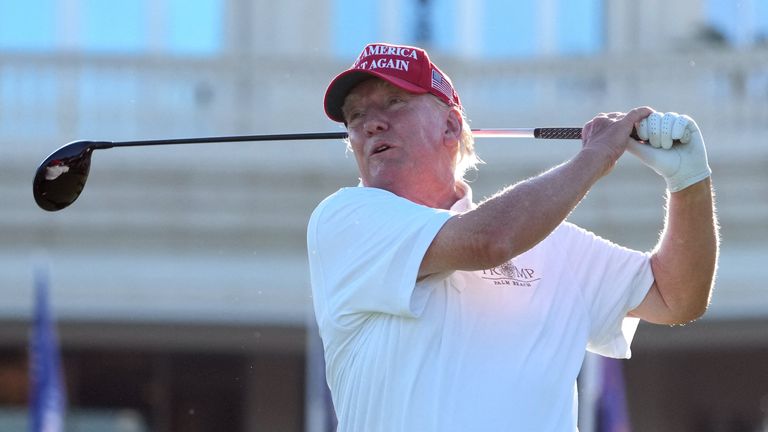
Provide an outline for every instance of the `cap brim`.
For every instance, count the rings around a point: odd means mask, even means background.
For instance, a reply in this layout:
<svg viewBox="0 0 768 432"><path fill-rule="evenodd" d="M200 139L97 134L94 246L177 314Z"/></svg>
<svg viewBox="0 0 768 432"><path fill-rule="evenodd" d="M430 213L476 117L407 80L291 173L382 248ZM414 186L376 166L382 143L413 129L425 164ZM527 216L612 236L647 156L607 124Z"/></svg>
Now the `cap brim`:
<svg viewBox="0 0 768 432"><path fill-rule="evenodd" d="M327 116L332 120L343 123L345 122L342 109L346 97L353 88L365 80L372 78L379 78L410 93L421 94L427 93L428 91L408 81L371 70L352 69L343 72L334 78L327 88L324 99L324 108Z"/></svg>

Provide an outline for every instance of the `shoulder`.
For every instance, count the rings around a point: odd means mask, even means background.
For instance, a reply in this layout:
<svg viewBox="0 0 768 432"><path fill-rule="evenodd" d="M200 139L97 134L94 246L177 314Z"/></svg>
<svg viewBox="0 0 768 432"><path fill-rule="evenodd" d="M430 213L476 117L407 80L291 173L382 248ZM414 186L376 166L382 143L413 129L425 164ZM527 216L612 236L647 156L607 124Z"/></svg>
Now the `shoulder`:
<svg viewBox="0 0 768 432"><path fill-rule="evenodd" d="M319 203L316 210L330 209L356 203L363 204L368 204L377 202L394 201L408 201L390 192L383 189L359 186L357 187L348 187L342 188L329 196Z"/></svg>
<svg viewBox="0 0 768 432"><path fill-rule="evenodd" d="M564 221L544 240L535 247L540 251L545 251L545 255L551 258L559 256L570 261L577 261L585 259L593 253L603 250L611 249L616 246L609 241L602 238L593 232L570 222Z"/></svg>
<svg viewBox="0 0 768 432"><path fill-rule="evenodd" d="M565 221L559 225L557 229L550 235L548 239L554 247L564 250L568 248L576 248L580 253L580 258L585 258L591 253L618 254L616 255L636 254L647 255L647 254L616 243L597 234L589 230L569 222Z"/></svg>
<svg viewBox="0 0 768 432"><path fill-rule="evenodd" d="M564 221L557 226L538 246L543 247L549 246L557 248L561 248L566 244L573 242L588 241L592 239L599 238L595 234L588 230L567 221Z"/></svg>
<svg viewBox="0 0 768 432"><path fill-rule="evenodd" d="M606 240L593 232L580 226L579 226L567 221L563 221L553 233L552 236L561 241L572 242L570 241L579 242L577 241L611 243L610 241Z"/></svg>
<svg viewBox="0 0 768 432"><path fill-rule="evenodd" d="M426 213L445 212L440 209L434 209L421 205L382 189L366 187L348 187L339 190L326 198L315 208L310 219L310 224L314 221L332 222L336 218L341 217L347 220L350 216L371 217L377 219L412 213Z"/></svg>
<svg viewBox="0 0 768 432"><path fill-rule="evenodd" d="M582 227L568 221L564 221L559 225L555 231L556 234L563 236L576 236L597 237L594 233Z"/></svg>
<svg viewBox="0 0 768 432"><path fill-rule="evenodd" d="M348 216L351 213L380 204L386 204L387 201L402 199L387 191L380 189L364 187L348 187L340 189L319 203L312 213L310 219L310 223L317 220L331 218L342 213Z"/></svg>

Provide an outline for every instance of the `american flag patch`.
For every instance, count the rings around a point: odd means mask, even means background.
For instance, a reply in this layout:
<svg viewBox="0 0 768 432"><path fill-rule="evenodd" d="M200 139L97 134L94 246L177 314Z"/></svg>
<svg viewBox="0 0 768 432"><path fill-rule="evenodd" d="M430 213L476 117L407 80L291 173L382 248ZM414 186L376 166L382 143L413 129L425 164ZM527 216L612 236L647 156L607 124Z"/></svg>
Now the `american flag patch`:
<svg viewBox="0 0 768 432"><path fill-rule="evenodd" d="M443 77L441 73L434 69L432 71L431 86L446 96L448 100L453 101L453 90L451 85L446 78Z"/></svg>

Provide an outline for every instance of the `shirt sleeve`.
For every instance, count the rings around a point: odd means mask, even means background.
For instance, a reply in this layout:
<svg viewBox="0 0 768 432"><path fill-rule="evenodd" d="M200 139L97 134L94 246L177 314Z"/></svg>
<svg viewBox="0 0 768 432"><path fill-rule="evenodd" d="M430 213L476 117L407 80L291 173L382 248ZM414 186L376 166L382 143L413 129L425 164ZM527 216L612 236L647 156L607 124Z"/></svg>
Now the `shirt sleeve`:
<svg viewBox="0 0 768 432"><path fill-rule="evenodd" d="M370 313L381 313L417 317L424 309L429 293L415 291L419 266L428 247L445 222L452 216L451 212L419 205L381 189L359 187L343 189L325 200L313 213L309 223L307 235L310 271L316 314L319 321L330 319L338 326L350 327ZM424 288L430 284L418 284Z"/></svg>
<svg viewBox="0 0 768 432"><path fill-rule="evenodd" d="M590 330L587 350L604 356L618 358L629 358L631 354L630 346L640 319L627 317L628 312L637 307L645 297L654 280L650 264L650 254L626 248L615 244L581 228L566 223L569 237L569 258L574 278L581 291L590 320Z"/></svg>

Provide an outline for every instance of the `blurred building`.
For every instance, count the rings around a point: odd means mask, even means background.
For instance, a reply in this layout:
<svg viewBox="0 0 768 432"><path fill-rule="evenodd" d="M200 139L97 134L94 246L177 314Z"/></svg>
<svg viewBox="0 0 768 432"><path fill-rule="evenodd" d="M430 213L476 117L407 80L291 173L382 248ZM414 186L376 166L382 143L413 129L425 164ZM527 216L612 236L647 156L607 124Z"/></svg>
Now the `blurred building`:
<svg viewBox="0 0 768 432"><path fill-rule="evenodd" d="M633 346L634 359L624 362L632 424L637 431L758 431L768 408L768 151L768 7L761 1L557 0L507 2L499 0L284 1L215 0L185 1L0 0L0 271L0 431L13 429L27 408L26 348L32 300L32 265L40 259L49 263L65 364L71 414L101 431L319 431L313 383L318 379L305 353L314 342L304 228L314 205L339 187L357 184L355 164L340 142L238 143L97 151L85 193L70 208L50 214L35 207L30 186L36 164L59 146L77 139L114 140L341 130L324 117L321 102L328 79L348 65L366 42L377 40L421 44L454 80L474 127L578 126L600 111L626 110L639 105L692 114L704 131L714 175L723 240L717 284L710 312L695 324L677 327L642 325ZM616 242L638 249L652 248L663 225L663 180L627 156L575 211L570 220ZM576 153L578 142L479 141L478 152L486 162L472 178L477 197L542 171Z"/></svg>

